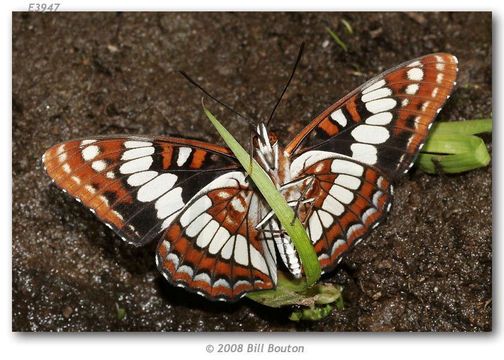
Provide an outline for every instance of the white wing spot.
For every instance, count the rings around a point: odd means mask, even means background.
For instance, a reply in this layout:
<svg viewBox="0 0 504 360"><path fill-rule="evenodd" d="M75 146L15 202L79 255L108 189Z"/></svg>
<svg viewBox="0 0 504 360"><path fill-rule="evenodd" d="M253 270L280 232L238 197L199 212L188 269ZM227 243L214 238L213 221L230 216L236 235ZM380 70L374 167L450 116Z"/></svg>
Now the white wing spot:
<svg viewBox="0 0 504 360"><path fill-rule="evenodd" d="M356 143L351 145L352 157L357 160L371 165L375 164L377 161L377 149L375 146L367 144L362 144Z"/></svg>
<svg viewBox="0 0 504 360"><path fill-rule="evenodd" d="M382 79L372 84L366 88L362 91L362 94L365 94L372 91L377 89L380 88L386 84L385 80L383 79Z"/></svg>
<svg viewBox="0 0 504 360"><path fill-rule="evenodd" d="M213 237L219 227L219 223L215 220L211 220L200 233L197 239L196 244L200 247L205 247L209 244Z"/></svg>
<svg viewBox="0 0 504 360"><path fill-rule="evenodd" d="M58 159L60 162L61 163L65 162L67 160L67 156L65 148L65 144L61 144L56 151L56 156L58 156Z"/></svg>
<svg viewBox="0 0 504 360"><path fill-rule="evenodd" d="M248 281L244 280L240 280L238 281L233 285L233 289L235 289L241 286L246 285L250 286L252 284Z"/></svg>
<svg viewBox="0 0 504 360"><path fill-rule="evenodd" d="M141 171L143 172L138 172L128 177L127 182L130 186L140 186L151 180L158 175L158 172L154 171Z"/></svg>
<svg viewBox="0 0 504 360"><path fill-rule="evenodd" d="M421 62L417 60L407 65L407 67L419 67L423 66Z"/></svg>
<svg viewBox="0 0 504 360"><path fill-rule="evenodd" d="M116 210L112 210L112 212L116 217L122 221L124 220L123 216L118 212Z"/></svg>
<svg viewBox="0 0 504 360"><path fill-rule="evenodd" d="M351 176L345 174L341 174L339 175L338 175L334 182L334 183L345 187L351 189L355 190L359 188L361 184L361 180L357 177Z"/></svg>
<svg viewBox="0 0 504 360"><path fill-rule="evenodd" d="M224 246L221 251L221 256L222 258L227 260L230 259L233 253L234 244L236 239L236 236L231 236L233 237L230 237Z"/></svg>
<svg viewBox="0 0 504 360"><path fill-rule="evenodd" d="M332 224L334 220L333 216L332 216L327 212L323 210L318 210L317 212L323 225L325 228L329 228Z"/></svg>
<svg viewBox="0 0 504 360"><path fill-rule="evenodd" d="M331 252L331 255L333 255L339 247L345 245L346 243L347 242L341 239L338 239L333 245Z"/></svg>
<svg viewBox="0 0 504 360"><path fill-rule="evenodd" d="M127 148L136 148L141 147L150 146L154 145L150 142L142 141L128 141L124 142L124 147Z"/></svg>
<svg viewBox="0 0 504 360"><path fill-rule="evenodd" d="M329 193L331 195L341 202L345 204L350 204L354 198L354 194L349 190L345 188L338 185L333 185L330 190Z"/></svg>
<svg viewBox="0 0 504 360"><path fill-rule="evenodd" d="M82 150L82 156L84 160L89 161L93 159L97 156L99 155L100 151L99 147L95 145L92 145L88 146Z"/></svg>
<svg viewBox="0 0 504 360"><path fill-rule="evenodd" d="M194 237L200 233L204 226L205 227L212 219L212 218L209 214L205 213L203 213L195 219L186 229L185 231L188 236L193 237Z"/></svg>
<svg viewBox="0 0 504 360"><path fill-rule="evenodd" d="M212 287L214 288L219 287L231 288L229 283L224 279L221 278L219 279L213 283ZM224 299L223 299L222 300L226 300ZM218 299L220 300L222 299Z"/></svg>
<svg viewBox="0 0 504 360"><path fill-rule="evenodd" d="M186 265L181 265L177 270L177 272L181 273L185 273L190 277L192 278L193 276L193 270L190 266Z"/></svg>
<svg viewBox="0 0 504 360"><path fill-rule="evenodd" d="M352 137L357 141L363 143L376 144L380 144L385 142L390 136L389 132L386 127L367 125L358 125L351 133Z"/></svg>
<svg viewBox="0 0 504 360"><path fill-rule="evenodd" d="M222 199L226 199L232 196L232 194L227 191L221 191L216 195Z"/></svg>
<svg viewBox="0 0 504 360"><path fill-rule="evenodd" d="M138 158L151 155L154 153L155 149L154 147L150 146L149 147L145 147L135 148L128 150L123 153L121 157L121 160L129 160Z"/></svg>
<svg viewBox="0 0 504 360"><path fill-rule="evenodd" d="M335 157L335 152L321 151L313 150L315 151L308 151L302 154L298 157L291 163L290 170L291 178L295 178L307 168L318 162L326 159Z"/></svg>
<svg viewBox="0 0 504 360"><path fill-rule="evenodd" d="M363 227L363 225L359 224L355 224L351 226L350 226L348 230L347 231L347 238L350 238L353 234L353 233L358 231L362 229Z"/></svg>
<svg viewBox="0 0 504 360"><path fill-rule="evenodd" d="M356 176L359 177L363 175L364 170L363 166L351 161L339 159L334 159L332 162L331 167L331 171L338 174L343 173Z"/></svg>
<svg viewBox="0 0 504 360"><path fill-rule="evenodd" d="M407 71L407 76L409 80L416 81L420 81L423 79L424 73L422 69L415 67L416 68L411 68L411 69Z"/></svg>
<svg viewBox="0 0 504 360"><path fill-rule="evenodd" d="M343 113L341 109L338 109L338 110L334 112L330 115L332 120L333 120L339 124L340 126L345 127L347 124L347 120Z"/></svg>
<svg viewBox="0 0 504 360"><path fill-rule="evenodd" d="M241 213L245 211L246 210L242 203L241 198L242 197L234 197L231 202L230 204L232 208L236 211Z"/></svg>
<svg viewBox="0 0 504 360"><path fill-rule="evenodd" d="M344 211L344 206L338 201L331 196L328 195L324 201L322 205L322 209L336 216L337 216L341 215Z"/></svg>
<svg viewBox="0 0 504 360"><path fill-rule="evenodd" d="M155 207L157 211L157 217L160 219L164 219L170 215L171 215L176 211L182 208L184 204L182 197L182 187L178 187L173 189L159 198L155 203Z"/></svg>
<svg viewBox="0 0 504 360"><path fill-rule="evenodd" d="M142 171L148 170L153 162L152 156L148 156L148 157L139 158L134 160L131 160L123 164L119 169L120 173L125 174L129 174Z"/></svg>
<svg viewBox="0 0 504 360"><path fill-rule="evenodd" d="M381 98L383 99L374 100L366 103L366 109L370 112L374 114L393 109L397 104L397 100L390 98Z"/></svg>
<svg viewBox="0 0 504 360"><path fill-rule="evenodd" d="M236 240L234 252L234 258L236 262L242 265L247 266L249 262L249 247L246 238L239 234L236 236Z"/></svg>
<svg viewBox="0 0 504 360"><path fill-rule="evenodd" d="M194 277L194 281L201 281L205 282L209 284L211 283L211 279L208 274L204 273L199 273Z"/></svg>
<svg viewBox="0 0 504 360"><path fill-rule="evenodd" d="M215 234L210 244L209 248L209 252L212 254L216 254L220 252L224 245L230 237L230 233L229 232L225 227L222 226L221 225Z"/></svg>
<svg viewBox="0 0 504 360"><path fill-rule="evenodd" d="M106 166L107 168L107 163L103 160L92 161L91 167L97 172L100 172L104 170L105 170Z"/></svg>
<svg viewBox="0 0 504 360"><path fill-rule="evenodd" d="M266 262L264 258L261 254L253 245L249 245L250 251L250 257L251 263L254 267L255 268L265 274L268 274L268 268Z"/></svg>
<svg viewBox="0 0 504 360"><path fill-rule="evenodd" d="M101 195L98 197L101 202L102 200L102 203L104 203L106 207L109 207L109 202L108 200L105 196Z"/></svg>
<svg viewBox="0 0 504 360"><path fill-rule="evenodd" d="M422 105L421 109L422 111L426 111L430 104L430 101L425 101Z"/></svg>
<svg viewBox="0 0 504 360"><path fill-rule="evenodd" d="M393 116L391 112L383 112L371 116L365 120L365 123L371 125L385 125L389 124L392 120Z"/></svg>
<svg viewBox="0 0 504 360"><path fill-rule="evenodd" d="M379 203L378 205L379 199L383 196L383 192L381 191L377 191L373 196L372 201L373 205L377 208L379 207Z"/></svg>
<svg viewBox="0 0 504 360"><path fill-rule="evenodd" d="M137 199L142 202L148 202L156 199L170 190L173 186L177 180L177 176L173 174L168 173L164 173L156 177L156 178L142 186L139 190L137 194Z"/></svg>
<svg viewBox="0 0 504 360"><path fill-rule="evenodd" d="M171 261L175 269L177 269L179 265L179 259L177 255L173 253L171 253L167 255L166 260Z"/></svg>
<svg viewBox="0 0 504 360"><path fill-rule="evenodd" d="M312 243L314 244L320 239L323 232L322 224L321 224L317 214L313 213L309 220L309 231Z"/></svg>
<svg viewBox="0 0 504 360"><path fill-rule="evenodd" d="M417 84L411 84L407 86L405 92L410 95L414 95L418 92L419 88L419 85Z"/></svg>
<svg viewBox="0 0 504 360"><path fill-rule="evenodd" d="M377 181L377 184L379 188L383 188L383 182L384 178L381 176L380 175Z"/></svg>
<svg viewBox="0 0 504 360"><path fill-rule="evenodd" d="M363 95L362 95L361 99L363 102L367 102L378 99L386 97L392 95L392 90L386 87L384 87L367 93Z"/></svg>
<svg viewBox="0 0 504 360"><path fill-rule="evenodd" d="M362 216L362 219L363 223L367 224L369 217L370 217L377 213L377 210L374 208L370 208L366 210Z"/></svg>
<svg viewBox="0 0 504 360"><path fill-rule="evenodd" d="M180 167L183 166L189 157L192 151L192 149L188 147L180 147L178 151L177 165Z"/></svg>
<svg viewBox="0 0 504 360"><path fill-rule="evenodd" d="M202 196L189 206L186 209L180 219L180 222L183 227L185 227L194 219L211 207L212 203L211 199L207 196Z"/></svg>

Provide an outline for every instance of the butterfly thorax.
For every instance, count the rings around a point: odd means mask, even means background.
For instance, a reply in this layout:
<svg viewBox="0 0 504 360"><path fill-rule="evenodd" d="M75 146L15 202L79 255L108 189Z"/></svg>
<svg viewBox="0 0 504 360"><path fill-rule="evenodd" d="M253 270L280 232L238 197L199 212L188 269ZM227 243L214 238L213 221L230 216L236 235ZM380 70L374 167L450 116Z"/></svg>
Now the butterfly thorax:
<svg viewBox="0 0 504 360"><path fill-rule="evenodd" d="M291 163L290 160L279 146L277 134L268 131L264 123L260 123L257 127L257 135L253 138L254 150L254 156L256 160L268 174L275 185L283 194L287 201L293 200L298 198L300 193L297 188L289 187L286 190L282 189L283 185L291 181L290 167Z"/></svg>
<svg viewBox="0 0 504 360"><path fill-rule="evenodd" d="M258 162L268 174L289 205L299 211L303 212L302 218L305 218L306 212L306 207L300 208L297 204L303 200L301 191L298 186L285 186L285 184L289 184L291 180L290 167L290 160L279 147L277 135L272 132L268 132L264 123L260 123L257 128L258 135L254 137L254 152L255 158ZM273 227L277 232L269 234L275 242L280 255L284 263L292 274L296 277L301 277L301 262L292 242L271 210L268 213L260 222L262 228L267 229Z"/></svg>
<svg viewBox="0 0 504 360"><path fill-rule="evenodd" d="M253 139L254 151L256 158L259 163L265 170L270 175L278 172L279 166L279 158L278 139L276 135L272 132L268 132L266 127L264 123L260 123L257 127L257 135Z"/></svg>

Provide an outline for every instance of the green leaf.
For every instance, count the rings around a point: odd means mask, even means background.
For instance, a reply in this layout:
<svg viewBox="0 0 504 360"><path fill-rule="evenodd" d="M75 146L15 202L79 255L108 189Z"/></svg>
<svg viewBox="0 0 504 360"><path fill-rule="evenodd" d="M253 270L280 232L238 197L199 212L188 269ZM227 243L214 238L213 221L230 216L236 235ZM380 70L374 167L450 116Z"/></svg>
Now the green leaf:
<svg viewBox="0 0 504 360"><path fill-rule="evenodd" d="M307 287L305 282L297 280L288 280L283 273L279 272L279 277L277 289L272 290L260 291L248 294L249 298L264 305L275 308L279 308L283 306L299 306L313 308L318 306L330 304L339 309L343 309L342 287L338 285L328 284L318 284L311 287Z"/></svg>
<svg viewBox="0 0 504 360"><path fill-rule="evenodd" d="M331 36L338 45L346 52L348 51L348 50L347 46L339 36L329 28L327 27L326 26L326 30Z"/></svg>
<svg viewBox="0 0 504 360"><path fill-rule="evenodd" d="M431 135L437 135L446 134L451 135L456 134L471 135L483 133L491 133L493 125L492 119L479 119L475 120L469 120L446 122L435 122L431 130Z"/></svg>
<svg viewBox="0 0 504 360"><path fill-rule="evenodd" d="M222 125L209 110L204 107L205 113L216 129L242 165L247 171L253 181L273 211L287 233L290 237L300 257L306 279L306 285L311 287L320 277L321 271L317 256L309 238L302 224L292 209L287 203L285 199L275 186L270 178L264 170L246 151L232 136ZM294 218L294 224L291 223Z"/></svg>
<svg viewBox="0 0 504 360"><path fill-rule="evenodd" d="M348 34L352 35L353 33L353 29L351 25L347 20L343 19L341 19L341 23L343 24L345 29L348 33Z"/></svg>
<svg viewBox="0 0 504 360"><path fill-rule="evenodd" d="M301 310L293 312L290 316L289 319L296 322L301 321L317 321L322 319L328 316L331 312L333 308L331 305L327 304L322 307L315 307Z"/></svg>
<svg viewBox="0 0 504 360"><path fill-rule="evenodd" d="M492 123L491 119L484 119L480 120L475 120L452 122L442 122L435 124L416 162L419 167L425 172L433 174L439 171L446 173L458 173L467 171L486 166L490 163L490 156L483 140L472 134L475 134L492 131Z"/></svg>
<svg viewBox="0 0 504 360"><path fill-rule="evenodd" d="M126 309L119 306L120 305L116 303L115 305L116 307L116 315L118 320L123 320L125 318L126 314Z"/></svg>

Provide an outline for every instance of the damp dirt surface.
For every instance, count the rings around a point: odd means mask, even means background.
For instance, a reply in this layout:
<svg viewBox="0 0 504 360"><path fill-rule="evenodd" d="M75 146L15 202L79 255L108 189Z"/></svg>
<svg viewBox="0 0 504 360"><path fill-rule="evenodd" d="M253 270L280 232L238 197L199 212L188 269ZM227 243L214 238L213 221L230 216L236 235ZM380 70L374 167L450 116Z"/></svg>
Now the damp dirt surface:
<svg viewBox="0 0 504 360"><path fill-rule="evenodd" d="M273 310L245 299L234 304L214 303L168 284L157 270L154 261L155 242L139 249L125 243L81 205L53 186L41 167L40 157L48 147L62 141L101 134L164 134L179 135L223 144L202 111L201 94L176 72L183 69L231 106L257 119L266 119L287 79L301 42L305 42L305 55L271 125L284 145L322 110L371 77L396 64L431 52L444 51L457 55L460 65L457 89L439 116L442 121L492 117L491 13L77 13L13 13L12 109L13 155L12 323L13 331L418 331L492 331L492 166L458 175L428 175L415 168L397 183L391 216L366 239L347 254L336 270L323 276L322 281L344 285L345 308L318 322L289 322L289 309ZM246 123L207 98L206 104L244 145L250 137ZM349 49L345 51L326 33L326 26L338 33ZM346 32L342 18L351 23L353 34ZM485 139L491 151L491 136Z"/></svg>

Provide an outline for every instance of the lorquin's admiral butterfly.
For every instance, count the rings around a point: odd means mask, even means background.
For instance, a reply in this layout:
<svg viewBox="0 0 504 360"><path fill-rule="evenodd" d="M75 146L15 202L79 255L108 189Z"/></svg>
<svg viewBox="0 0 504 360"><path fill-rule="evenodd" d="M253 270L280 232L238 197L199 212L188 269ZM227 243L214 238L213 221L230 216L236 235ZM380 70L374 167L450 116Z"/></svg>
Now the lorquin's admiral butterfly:
<svg viewBox="0 0 504 360"><path fill-rule="evenodd" d="M277 253L294 277L301 277L302 265L291 241L236 159L228 148L195 140L161 136L119 136L95 137L65 142L52 147L42 156L46 171L58 186L84 204L101 220L129 243L139 246L147 243L161 234L156 256L157 267L170 283L181 286L213 300L236 300L248 292L274 288L277 282ZM280 147L276 136L268 132L264 122L257 125L254 156L268 173L289 204L296 207L316 251L323 272L334 268L347 250L367 236L384 218L391 205L393 192L392 181L398 176L408 171L425 140L432 123L454 87L457 73L457 59L450 54L436 53L409 61L385 72L362 85L321 113L284 148Z"/></svg>

